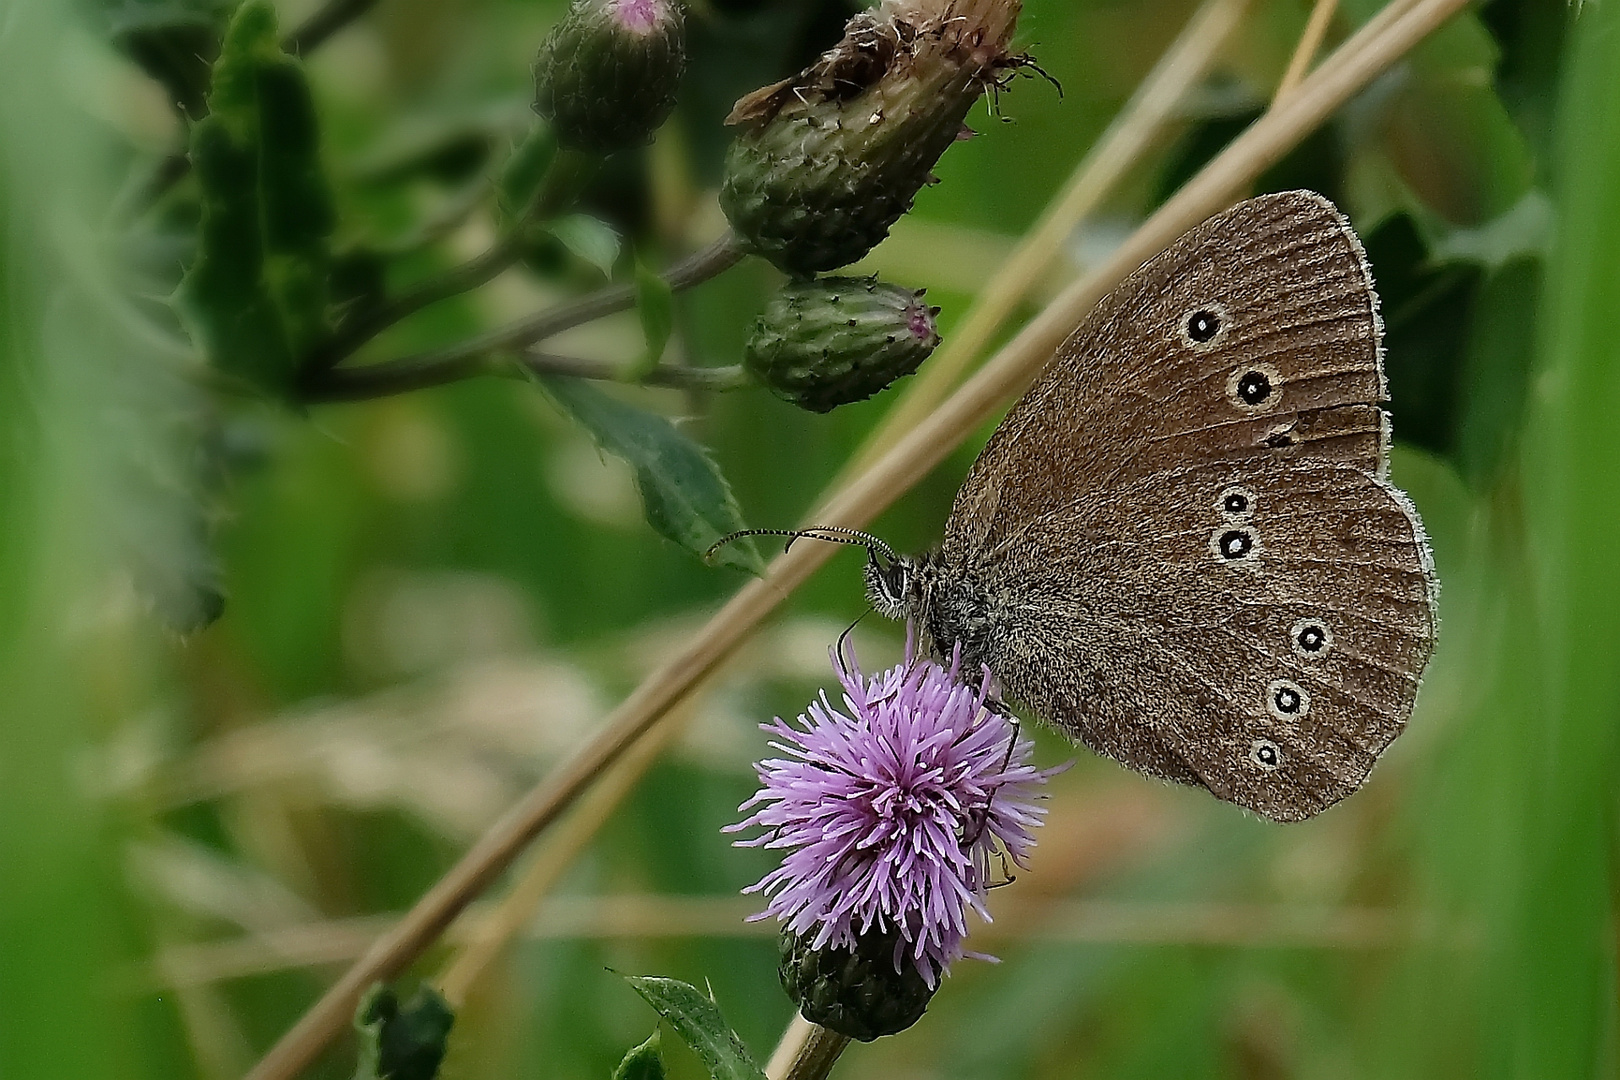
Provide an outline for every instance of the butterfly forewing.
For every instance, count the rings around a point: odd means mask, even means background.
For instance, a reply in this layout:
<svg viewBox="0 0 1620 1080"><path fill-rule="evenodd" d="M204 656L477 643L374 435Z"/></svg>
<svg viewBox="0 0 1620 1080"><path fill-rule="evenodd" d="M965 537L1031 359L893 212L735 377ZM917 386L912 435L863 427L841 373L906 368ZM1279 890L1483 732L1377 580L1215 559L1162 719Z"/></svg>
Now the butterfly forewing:
<svg viewBox="0 0 1620 1080"><path fill-rule="evenodd" d="M936 563L938 578L925 620L939 645L967 637L1013 696L1103 754L1152 775L1202 786L1279 821L1308 817L1355 790L1409 715L1434 636L1434 578L1420 524L1405 498L1383 480L1388 451L1377 301L1359 243L1342 216L1321 196L1298 191L1251 200L1208 221L1125 281L1077 331L993 436L960 492Z"/></svg>

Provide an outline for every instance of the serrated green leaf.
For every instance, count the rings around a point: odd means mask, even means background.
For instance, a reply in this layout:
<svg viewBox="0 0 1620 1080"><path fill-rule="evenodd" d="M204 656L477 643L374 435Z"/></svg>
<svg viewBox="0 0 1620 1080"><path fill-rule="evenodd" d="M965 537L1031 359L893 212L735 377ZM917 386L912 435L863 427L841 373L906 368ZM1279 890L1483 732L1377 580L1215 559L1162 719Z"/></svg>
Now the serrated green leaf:
<svg viewBox="0 0 1620 1080"><path fill-rule="evenodd" d="M284 393L302 356L327 332L331 235L336 221L332 198L320 158L317 113L301 64L280 50L274 11L265 0L251 0L240 8L228 29L214 71L208 118L193 126L191 155L203 202L198 255L177 293L177 305L190 333L219 370L273 393Z"/></svg>
<svg viewBox="0 0 1620 1080"><path fill-rule="evenodd" d="M586 214L571 214L549 223L546 227L570 252L601 271L604 276L610 276L622 249L622 241L618 232L605 222Z"/></svg>
<svg viewBox="0 0 1620 1080"><path fill-rule="evenodd" d="M765 1074L727 1023L716 1003L689 984L668 978L626 976L627 981L675 1030L704 1063L712 1080L765 1080Z"/></svg>
<svg viewBox="0 0 1620 1080"><path fill-rule="evenodd" d="M542 376L538 379L559 406L590 432L600 447L632 465L648 522L659 533L700 556L725 534L744 528L739 511L724 477L701 446L685 436L667 419L616 400L582 380L558 376ZM723 547L716 556L717 562L760 575L765 567L755 547L746 540Z"/></svg>
<svg viewBox="0 0 1620 1080"><path fill-rule="evenodd" d="M635 280L637 307L646 347L643 357L632 371L632 377L640 377L656 368L661 362L674 328L674 293L668 282L637 259L635 263Z"/></svg>
<svg viewBox="0 0 1620 1080"><path fill-rule="evenodd" d="M434 1080L446 1053L448 1037L454 1022L454 1014L441 995L425 984L402 1006L392 987L378 982L368 993L357 1010L355 1026L359 1034L360 1050L355 1080Z"/></svg>
<svg viewBox="0 0 1620 1080"><path fill-rule="evenodd" d="M629 1051L614 1072L612 1080L664 1080L666 1074L660 1050L661 1035L656 1028L650 1038L645 1042Z"/></svg>

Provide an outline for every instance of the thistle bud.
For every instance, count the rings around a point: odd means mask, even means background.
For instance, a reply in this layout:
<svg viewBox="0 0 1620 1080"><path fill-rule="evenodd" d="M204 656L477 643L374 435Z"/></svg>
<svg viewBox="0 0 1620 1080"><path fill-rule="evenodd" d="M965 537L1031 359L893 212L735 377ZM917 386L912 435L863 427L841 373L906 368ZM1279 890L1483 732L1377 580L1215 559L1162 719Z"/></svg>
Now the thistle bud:
<svg viewBox="0 0 1620 1080"><path fill-rule="evenodd" d="M760 382L782 398L810 411L822 412L873 396L900 378L913 373L940 342L935 320L939 310L923 304L922 293L868 278L830 278L786 284L769 302L744 348L744 366Z"/></svg>
<svg viewBox="0 0 1620 1080"><path fill-rule="evenodd" d="M921 1018L939 983L930 986L901 942L897 931L869 931L856 937L851 945L812 947L813 932L798 936L785 929L780 936L779 976L783 987L806 1020L853 1039L867 1042L908 1029Z"/></svg>
<svg viewBox="0 0 1620 1080"><path fill-rule="evenodd" d="M535 111L552 123L560 146L603 154L645 143L671 112L685 63L684 12L679 0L575 0L565 17L555 26L543 44L535 68Z"/></svg>
<svg viewBox="0 0 1620 1080"><path fill-rule="evenodd" d="M893 223L908 210L941 155L959 137L968 108L1009 69L1028 62L1007 52L1021 0L884 0L878 8L850 19L843 39L798 76L747 95L737 103L727 122L744 128L729 150L720 203L745 246L790 274L805 276L854 263L885 237Z"/></svg>

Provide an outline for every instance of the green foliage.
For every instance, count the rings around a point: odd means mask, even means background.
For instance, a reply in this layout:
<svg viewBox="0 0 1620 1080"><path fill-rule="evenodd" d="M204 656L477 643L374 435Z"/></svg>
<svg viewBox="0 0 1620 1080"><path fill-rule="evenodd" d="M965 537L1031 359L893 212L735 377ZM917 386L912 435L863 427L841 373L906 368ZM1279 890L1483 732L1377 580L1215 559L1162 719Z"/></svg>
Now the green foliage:
<svg viewBox="0 0 1620 1080"><path fill-rule="evenodd" d="M285 394L301 360L327 330L328 275L335 210L321 160L318 118L302 65L279 49L274 9L264 0L251 0L239 9L227 32L214 72L209 115L191 131L191 157L203 200L198 254L176 298L186 323L210 361L220 371L273 394Z"/></svg>
<svg viewBox="0 0 1620 1080"><path fill-rule="evenodd" d="M455 1020L454 1014L443 998L429 986L422 985L409 1000L402 1005L392 987L378 983L364 997L356 1013L355 1024L360 1043L359 1061L353 1080L435 1080L447 1051L448 1036Z"/></svg>
<svg viewBox="0 0 1620 1080"><path fill-rule="evenodd" d="M586 214L572 214L549 223L546 228L555 237L573 254L597 270L605 277L610 277L622 249L622 239L616 230L602 220Z"/></svg>
<svg viewBox="0 0 1620 1080"><path fill-rule="evenodd" d="M628 982L674 1029L702 1061L712 1080L764 1080L764 1072L756 1063L740 1039L727 1023L717 1004L689 984L668 978L625 976Z"/></svg>
<svg viewBox="0 0 1620 1080"><path fill-rule="evenodd" d="M105 0L113 42L166 90L177 109L193 120L206 114L212 66L218 54L223 33L235 0Z"/></svg>
<svg viewBox="0 0 1620 1080"><path fill-rule="evenodd" d="M655 1029L651 1036L643 1043L629 1051L614 1071L613 1080L665 1080L666 1073L660 1049L661 1038L660 1031Z"/></svg>
<svg viewBox="0 0 1620 1080"><path fill-rule="evenodd" d="M625 460L634 469L648 522L663 536L700 555L725 535L743 528L741 515L730 488L708 454L663 417L627 405L578 380L548 375L540 380L553 400L590 433L602 449ZM745 539L717 551L715 561L754 573L763 573L764 566L752 545Z"/></svg>

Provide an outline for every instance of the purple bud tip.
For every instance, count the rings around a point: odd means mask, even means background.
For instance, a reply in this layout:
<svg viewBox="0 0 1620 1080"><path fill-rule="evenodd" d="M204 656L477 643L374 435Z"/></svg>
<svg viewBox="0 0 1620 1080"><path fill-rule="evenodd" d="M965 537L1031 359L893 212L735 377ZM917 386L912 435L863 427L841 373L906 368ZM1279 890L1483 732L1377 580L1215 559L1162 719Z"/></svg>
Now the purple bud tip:
<svg viewBox="0 0 1620 1080"><path fill-rule="evenodd" d="M929 307L919 302L908 305L906 313L907 329L916 339L929 345L936 344L940 338L935 317L939 309Z"/></svg>
<svg viewBox="0 0 1620 1080"><path fill-rule="evenodd" d="M669 10L668 0L610 0L609 10L625 30L639 34L651 34L667 21Z"/></svg>

